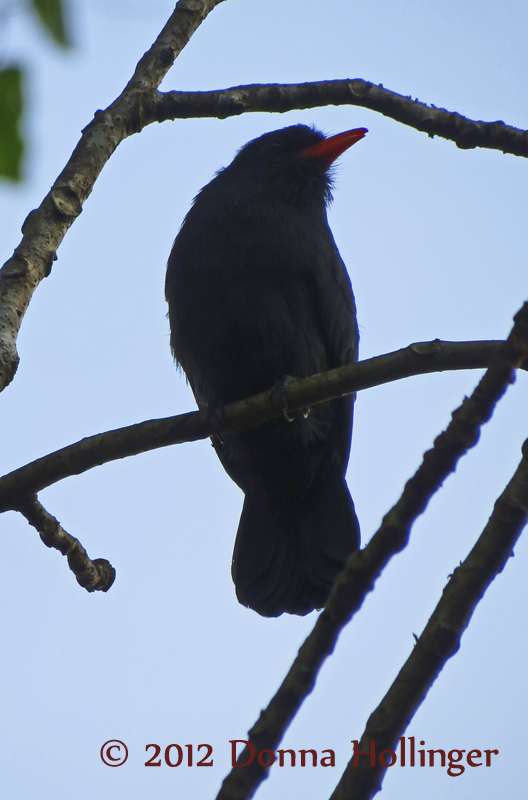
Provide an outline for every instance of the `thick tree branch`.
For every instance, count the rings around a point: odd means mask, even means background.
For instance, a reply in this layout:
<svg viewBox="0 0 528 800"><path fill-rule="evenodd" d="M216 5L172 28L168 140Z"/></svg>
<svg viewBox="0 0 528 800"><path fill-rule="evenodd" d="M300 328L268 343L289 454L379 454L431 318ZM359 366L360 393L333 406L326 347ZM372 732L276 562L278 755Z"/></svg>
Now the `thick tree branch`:
<svg viewBox="0 0 528 800"><path fill-rule="evenodd" d="M233 87L228 89L203 92L179 92L157 93L153 119L159 122L171 119L194 117L212 117L225 118L249 112L267 112L282 113L297 109L304 109L332 105L352 105L370 109L432 136L439 136L455 142L459 148L468 149L479 147L495 149L518 156L528 157L528 132L508 125L501 121L487 122L471 120L458 113L421 102L361 79L346 79L286 85L276 84L262 85L258 84Z"/></svg>
<svg viewBox="0 0 528 800"><path fill-rule="evenodd" d="M17 508L18 498L35 493L67 477L81 473L108 462L162 447L207 438L215 432L222 433L241 430L261 424L282 414L276 391L267 391L250 398L231 404L216 413L214 419L204 412L193 412L169 418L148 421L89 437L41 458L0 478L0 512ZM288 385L287 398L288 411L294 412L343 395L406 377L440 371L486 367L503 343L494 341L456 343L436 341L416 343L394 352L304 379L295 379ZM524 364L528 369L528 358Z"/></svg>
<svg viewBox="0 0 528 800"><path fill-rule="evenodd" d="M69 228L82 211L82 207L103 167L121 141L144 127L144 104L148 96L154 97L158 86L178 55L202 21L222 0L180 0L155 42L139 62L132 78L120 96L104 111L97 111L93 121L84 129L82 136L66 166L39 207L30 213L22 227L23 238L13 255L5 264L0 275L0 392L12 380L18 365L16 342L20 325L33 293L43 278L49 275L57 250Z"/></svg>
<svg viewBox="0 0 528 800"><path fill-rule="evenodd" d="M397 743L447 661L459 650L461 638L476 607L494 578L502 571L528 519L528 439L523 446L523 457L514 476L495 504L493 512L484 530L466 559L455 571L444 590L443 595L412 652L384 698L369 719L359 745L359 751L368 751L371 741L375 741L377 757L385 749L396 751ZM375 766L371 766L369 757L359 756L357 767L350 761L330 800L369 800L379 791L386 770L376 757Z"/></svg>
<svg viewBox="0 0 528 800"><path fill-rule="evenodd" d="M67 557L68 564L79 584L89 592L98 591L108 591L115 579L115 570L106 559L99 559L91 560L88 556L86 551L78 540L65 531L55 517L48 513L40 503L35 495L21 499L16 509L25 516L27 520L39 533L42 540L47 547L57 549L63 555Z"/></svg>
<svg viewBox="0 0 528 800"><path fill-rule="evenodd" d="M454 412L448 428L435 440L433 448L425 453L422 463L415 474L407 483L399 500L385 516L380 527L364 549L352 554L337 579L323 612L319 616L312 632L305 641L281 686L249 733L249 740L258 752L265 749L275 750L302 703L312 689L321 666L334 649L340 632L358 610L392 556L401 551L407 544L413 522L424 510L429 500L445 479L455 468L458 461L478 441L481 425L488 421L496 404L513 379L513 371L528 355L528 302L516 315L513 329L492 360L488 369L471 396ZM225 779L216 800L248 800L267 775L268 769L259 765L256 759L243 769L234 767ZM242 763L249 761L249 750L247 746L237 759Z"/></svg>

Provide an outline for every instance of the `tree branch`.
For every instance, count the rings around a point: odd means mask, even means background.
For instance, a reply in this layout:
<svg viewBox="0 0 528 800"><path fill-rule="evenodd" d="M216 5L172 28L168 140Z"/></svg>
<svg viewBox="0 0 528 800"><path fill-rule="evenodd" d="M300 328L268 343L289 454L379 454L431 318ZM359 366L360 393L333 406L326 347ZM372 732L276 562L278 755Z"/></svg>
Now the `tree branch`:
<svg viewBox="0 0 528 800"><path fill-rule="evenodd" d="M385 516L380 527L365 548L352 554L337 579L329 598L312 631L303 644L284 681L249 733L249 740L257 752L266 749L274 751L307 695L311 692L321 666L334 649L340 632L358 610L392 556L404 549L408 541L412 524L424 510L429 500L445 479L455 468L458 461L478 441L481 425L488 421L496 404L513 379L513 371L528 355L528 302L516 315L512 331L493 358L488 369L471 396L454 412L448 428L435 440L433 448L425 453L422 463L415 474L407 483L399 500ZM225 779L216 800L248 800L269 771L255 760L243 769L234 766ZM249 761L249 747L239 755L239 764Z"/></svg>
<svg viewBox="0 0 528 800"><path fill-rule="evenodd" d="M369 800L380 790L386 768L379 763L378 754L387 749L395 751L399 737L403 735L408 725L446 663L459 649L461 638L477 605L494 579L503 569L528 519L528 439L522 449L523 457L512 479L495 504L493 512L484 530L466 559L454 572L443 592L441 598L411 654L387 693L368 721L359 745L358 751L368 750L371 740L376 742L376 765L371 767L370 760L359 755L357 767L350 761L330 800Z"/></svg>
<svg viewBox="0 0 528 800"><path fill-rule="evenodd" d="M106 559L96 559L92 561L79 541L65 531L55 517L48 513L34 495L20 500L16 510L20 511L31 525L38 531L42 540L47 547L57 549L63 555L67 557L68 564L79 584L89 592L98 591L108 591L115 579L115 570Z"/></svg>
<svg viewBox="0 0 528 800"><path fill-rule="evenodd" d="M30 212L22 227L23 239L0 272L0 392L14 377L19 361L16 349L16 342L21 322L34 292L43 278L49 275L57 250L69 228L82 211L82 206L88 197L101 170L122 140L144 127L144 104L149 96L154 97L157 88L176 58L203 20L222 0L180 0L155 42L139 62L132 78L120 96L104 111L97 111L92 122L84 129L81 138L68 162L39 208Z"/></svg>
<svg viewBox="0 0 528 800"><path fill-rule="evenodd" d="M21 496L33 494L67 477L81 473L108 462L166 446L207 438L214 433L227 433L255 426L279 416L283 413L275 391L267 391L219 409L213 417L202 410L163 419L151 420L89 437L36 460L0 478L0 512L15 509ZM304 379L293 379L287 390L287 407L290 412L298 411L343 395L407 377L447 370L485 368L503 344L497 341L469 342L445 342L435 340L431 342L416 343L397 351ZM524 366L528 369L528 358Z"/></svg>
<svg viewBox="0 0 528 800"><path fill-rule="evenodd" d="M222 90L202 92L178 92L156 93L156 105L152 121L161 121L193 117L216 117L221 119L250 112L265 112L282 113L297 109L304 109L332 105L353 105L373 110L431 136L439 136L455 142L459 148L468 149L479 147L494 149L518 156L528 157L528 132L508 125L501 121L487 122L471 120L457 113L412 99L362 79L346 79L298 84L259 84L238 86Z"/></svg>

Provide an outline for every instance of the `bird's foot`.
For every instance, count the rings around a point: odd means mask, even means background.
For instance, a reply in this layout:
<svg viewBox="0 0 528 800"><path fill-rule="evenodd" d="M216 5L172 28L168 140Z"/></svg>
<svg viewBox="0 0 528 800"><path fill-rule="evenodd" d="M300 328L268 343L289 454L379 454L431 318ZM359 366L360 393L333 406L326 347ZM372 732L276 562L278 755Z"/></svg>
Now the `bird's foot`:
<svg viewBox="0 0 528 800"><path fill-rule="evenodd" d="M287 394L289 386L294 382L294 378L288 375L286 375L274 385L271 391L273 396L277 396L279 398L280 406L284 417L289 423L293 422L298 415L295 412L293 416L288 412L288 401Z"/></svg>
<svg viewBox="0 0 528 800"><path fill-rule="evenodd" d="M207 407L207 421L211 426L212 430L211 441L214 448L216 442L221 445L225 444L221 434L221 425L223 417L223 405L215 404Z"/></svg>

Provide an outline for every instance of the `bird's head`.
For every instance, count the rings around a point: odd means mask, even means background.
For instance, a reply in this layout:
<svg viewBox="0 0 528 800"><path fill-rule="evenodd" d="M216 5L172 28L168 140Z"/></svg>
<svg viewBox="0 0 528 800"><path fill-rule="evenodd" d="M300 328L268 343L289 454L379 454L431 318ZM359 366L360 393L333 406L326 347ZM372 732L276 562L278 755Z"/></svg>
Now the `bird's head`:
<svg viewBox="0 0 528 800"><path fill-rule="evenodd" d="M265 134L247 143L240 149L232 162L221 174L237 183L243 184L253 192L294 205L309 205L313 203L328 202L331 198L332 176L330 168L336 159L347 149L367 134L366 128L359 128L328 137L315 128L299 124Z"/></svg>

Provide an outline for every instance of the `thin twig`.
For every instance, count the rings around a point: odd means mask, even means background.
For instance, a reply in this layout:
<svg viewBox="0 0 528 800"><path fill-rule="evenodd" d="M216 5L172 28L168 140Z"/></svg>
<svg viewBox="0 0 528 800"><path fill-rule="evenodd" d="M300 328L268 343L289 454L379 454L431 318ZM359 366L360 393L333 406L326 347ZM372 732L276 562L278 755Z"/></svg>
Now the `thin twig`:
<svg viewBox="0 0 528 800"><path fill-rule="evenodd" d="M481 535L467 557L454 572L443 592L442 597L409 657L387 693L369 719L357 751L369 751L371 742L375 742L375 764L371 765L370 757L357 756L357 767L351 759L330 800L370 800L380 789L387 767L380 763L379 754L384 750L396 750L397 743L447 661L458 651L462 637L476 607L494 578L501 572L513 552L513 548L528 520L528 439L523 446L523 457L512 479L495 504L493 512Z"/></svg>
<svg viewBox="0 0 528 800"><path fill-rule="evenodd" d="M89 592L100 591L106 592L112 585L115 579L115 570L106 559L90 559L79 541L64 530L56 518L47 512L35 495L20 500L16 508L39 533L42 540L47 547L56 549L63 555L67 557L68 565L76 577L78 583Z"/></svg>
<svg viewBox="0 0 528 800"><path fill-rule="evenodd" d="M336 581L329 598L312 631L303 644L284 681L249 733L249 741L257 754L262 750L275 750L304 700L312 690L321 666L334 649L340 632L358 610L392 556L401 551L407 544L412 524L424 510L429 500L456 465L461 456L477 443L481 425L488 421L496 404L514 378L514 370L528 355L528 302L515 316L513 329L494 357L488 369L471 396L454 412L448 428L435 440L433 448L425 453L422 463L413 477L408 481L400 498L384 518L380 527L365 548L351 555ZM225 779L216 800L249 800L269 772L255 760L243 768L234 767ZM250 758L249 748L245 747L237 760L244 765Z"/></svg>
<svg viewBox="0 0 528 800"><path fill-rule="evenodd" d="M36 460L0 478L0 512L12 509L20 496L37 493L43 489L67 477L81 473L108 462L166 446L207 438L214 432L223 433L253 427L283 414L276 392L268 391L227 406L216 414L214 420L204 411L144 422L89 437ZM502 343L494 341L456 343L436 341L416 343L397 351L304 379L293 380L288 384L287 399L288 410L294 412L343 395L406 377L446 370L455 370L486 367Z"/></svg>

